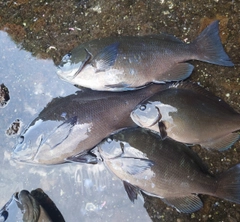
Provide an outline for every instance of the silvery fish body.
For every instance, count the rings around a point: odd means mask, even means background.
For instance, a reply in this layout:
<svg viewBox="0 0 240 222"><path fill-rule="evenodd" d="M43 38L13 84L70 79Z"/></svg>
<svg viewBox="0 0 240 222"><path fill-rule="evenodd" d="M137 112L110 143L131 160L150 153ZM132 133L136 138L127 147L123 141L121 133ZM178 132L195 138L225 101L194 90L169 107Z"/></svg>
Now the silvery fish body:
<svg viewBox="0 0 240 222"><path fill-rule="evenodd" d="M66 162L68 157L84 152L93 147L106 137L115 132L123 128L136 126L130 117L130 113L138 103L160 90L168 86L166 85L151 85L148 87L135 91L117 93L111 92L99 92L86 89L82 91L64 98L57 98L52 100L40 113L36 119L32 121L30 125L23 131L19 137L19 141L13 152L12 157L17 160L31 163L46 164L56 164ZM83 159L83 162L88 161Z"/></svg>
<svg viewBox="0 0 240 222"><path fill-rule="evenodd" d="M239 135L236 131L240 129L240 114L233 110L230 106L220 99L198 85L189 82L176 84L161 92L157 93L140 104L135 109L131 114L131 117L135 123L142 127L152 130L159 133L163 139L167 136L177 141L189 144L200 144L202 147L223 150L229 148L235 141L239 139Z"/></svg>
<svg viewBox="0 0 240 222"><path fill-rule="evenodd" d="M129 196L130 200L134 201L140 191L150 195L159 197L167 204L174 207L180 212L191 213L200 209L203 204L197 194L205 194L218 197L240 204L240 164L239 164L220 175L216 176L211 175L199 157L190 148L183 144L170 139L161 140L155 133L138 128L128 129L119 132L102 141L95 149L99 152L104 163L110 171L123 181L125 189Z"/></svg>
<svg viewBox="0 0 240 222"><path fill-rule="evenodd" d="M23 190L12 195L11 199L6 203L0 211L0 222L11 222L15 221L32 222L55 222L53 221L63 222L65 221L63 217L60 212L50 198L40 189L37 189L30 192L26 190Z"/></svg>
<svg viewBox="0 0 240 222"><path fill-rule="evenodd" d="M171 81L178 81L189 77L194 67L191 64L184 62L190 60L199 60L219 65L228 66L233 66L233 65L223 48L218 33L218 20L209 25L191 44L185 43L173 36L163 33L158 35L140 36L132 36L110 37L90 41L82 44L72 50L73 51L63 57L57 72L60 78L73 84L97 90L110 91L119 91L132 90L145 85L151 82L160 83Z"/></svg>

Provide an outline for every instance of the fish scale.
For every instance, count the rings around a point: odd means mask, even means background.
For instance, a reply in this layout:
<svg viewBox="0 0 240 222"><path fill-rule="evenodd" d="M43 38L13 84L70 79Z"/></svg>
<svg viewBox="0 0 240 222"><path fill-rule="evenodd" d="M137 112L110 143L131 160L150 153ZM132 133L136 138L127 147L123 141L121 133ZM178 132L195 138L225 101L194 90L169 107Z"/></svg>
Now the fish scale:
<svg viewBox="0 0 240 222"><path fill-rule="evenodd" d="M163 33L157 35L141 36L128 36L110 37L94 40L84 43L73 49L70 55L64 56L58 67L57 73L60 78L72 84L102 91L122 91L133 90L145 86L151 82L160 83L183 80L189 77L193 70L194 66L186 62L189 60L198 60L214 64L225 66L233 66L233 64L228 56L223 49L218 32L218 21L215 21L206 28L193 42L188 44L171 35Z"/></svg>
<svg viewBox="0 0 240 222"><path fill-rule="evenodd" d="M68 161L67 158L75 155L79 153L85 152L93 147L103 139L113 133L123 128L130 127L134 127L137 125L130 119L130 113L139 102L159 91L169 87L169 85L153 85L146 88L133 91L119 93L107 92L99 92L86 89L75 94L62 98L53 99L40 113L38 117L30 123L28 127L21 133L19 142L13 152L12 156L15 160L33 163L44 164L56 164Z"/></svg>
<svg viewBox="0 0 240 222"><path fill-rule="evenodd" d="M150 129L158 133L164 138L163 134L177 141L189 144L199 144L207 148L222 150L229 148L235 141L239 139L239 135L236 131L240 129L240 114L235 111L227 104L222 100L198 85L190 82L183 82L157 93L140 104L132 111L131 116L134 122L139 126Z"/></svg>
<svg viewBox="0 0 240 222"><path fill-rule="evenodd" d="M201 200L196 194L206 194L222 198L240 204L240 164L236 165L220 175L215 176L209 173L207 168L198 155L185 145L168 138L160 141L158 136L150 131L139 128L137 128L123 130L105 139L93 149L91 151L92 154L99 154L106 167L114 174L123 181L124 187L131 201L135 200L141 191L147 194L161 198L167 204L175 208L180 212L191 213L200 209L203 205ZM77 156L76 160L81 156Z"/></svg>

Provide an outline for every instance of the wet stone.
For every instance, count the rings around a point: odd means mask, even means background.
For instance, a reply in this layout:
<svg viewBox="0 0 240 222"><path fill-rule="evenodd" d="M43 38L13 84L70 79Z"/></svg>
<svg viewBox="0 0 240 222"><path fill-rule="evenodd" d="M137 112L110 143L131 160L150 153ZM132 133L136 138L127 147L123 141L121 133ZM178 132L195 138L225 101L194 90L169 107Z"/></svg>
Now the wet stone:
<svg viewBox="0 0 240 222"><path fill-rule="evenodd" d="M238 221L234 218L230 217L228 219L229 222L236 222Z"/></svg>
<svg viewBox="0 0 240 222"><path fill-rule="evenodd" d="M6 106L10 99L9 92L8 88L2 83L0 86L0 107L3 108Z"/></svg>
<svg viewBox="0 0 240 222"><path fill-rule="evenodd" d="M16 119L10 126L6 131L6 133L8 136L12 136L18 134L19 130L21 126L21 121L18 119Z"/></svg>

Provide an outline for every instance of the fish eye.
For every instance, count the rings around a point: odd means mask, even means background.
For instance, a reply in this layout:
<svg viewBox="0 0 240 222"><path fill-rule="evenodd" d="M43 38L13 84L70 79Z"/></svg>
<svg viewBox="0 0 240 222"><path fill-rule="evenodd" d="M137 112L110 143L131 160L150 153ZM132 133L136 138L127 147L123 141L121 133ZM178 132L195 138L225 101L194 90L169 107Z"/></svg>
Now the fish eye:
<svg viewBox="0 0 240 222"><path fill-rule="evenodd" d="M24 136L20 136L19 138L18 136L18 143L21 144L22 144L24 140Z"/></svg>
<svg viewBox="0 0 240 222"><path fill-rule="evenodd" d="M142 105L138 108L142 111L144 111L146 109L146 105Z"/></svg>
<svg viewBox="0 0 240 222"><path fill-rule="evenodd" d="M16 192L14 196L16 201L17 200L19 199L19 192Z"/></svg>
<svg viewBox="0 0 240 222"><path fill-rule="evenodd" d="M72 54L71 53L67 53L64 57L63 55L62 61L64 62L68 62L71 58Z"/></svg>
<svg viewBox="0 0 240 222"><path fill-rule="evenodd" d="M108 137L106 141L109 143L110 143L114 140L112 138Z"/></svg>

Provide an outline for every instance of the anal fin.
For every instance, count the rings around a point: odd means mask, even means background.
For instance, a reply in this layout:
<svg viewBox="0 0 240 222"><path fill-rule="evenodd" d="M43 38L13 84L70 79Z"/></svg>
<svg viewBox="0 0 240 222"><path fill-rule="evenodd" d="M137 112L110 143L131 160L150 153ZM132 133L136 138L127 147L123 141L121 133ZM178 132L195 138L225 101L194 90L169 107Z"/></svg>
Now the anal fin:
<svg viewBox="0 0 240 222"><path fill-rule="evenodd" d="M196 195L192 195L194 194L188 196L182 197L170 197L161 199L166 203L166 204L171 206L177 209L177 211L184 213L192 213L201 209L203 205L203 204L200 198Z"/></svg>
<svg viewBox="0 0 240 222"><path fill-rule="evenodd" d="M220 150L218 151L223 151L231 147L239 138L240 137L238 133L230 133L218 139L203 143L200 144L201 146L206 148Z"/></svg>
<svg viewBox="0 0 240 222"><path fill-rule="evenodd" d="M156 79L152 82L157 83L161 83L167 81L165 82L172 81L178 81L183 80L189 77L191 74L194 68L194 66L188 63L178 63L173 66L168 71L164 73L159 76L160 80Z"/></svg>

